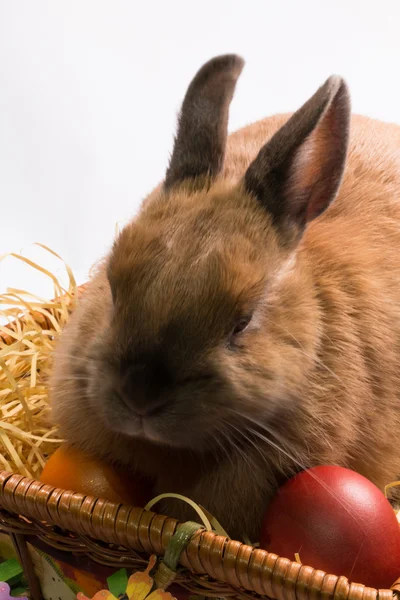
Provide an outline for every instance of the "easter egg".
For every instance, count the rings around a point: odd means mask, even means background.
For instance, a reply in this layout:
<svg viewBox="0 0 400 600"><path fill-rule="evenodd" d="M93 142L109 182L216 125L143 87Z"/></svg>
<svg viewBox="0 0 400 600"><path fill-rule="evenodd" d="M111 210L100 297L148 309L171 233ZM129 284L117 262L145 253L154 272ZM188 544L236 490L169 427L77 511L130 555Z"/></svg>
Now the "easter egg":
<svg viewBox="0 0 400 600"><path fill-rule="evenodd" d="M268 506L262 527L260 547L283 557L294 560L297 552L302 563L330 574L347 577L350 581L376 588L389 588L400 575L400 527L393 509L383 493L366 478L348 469L332 466L319 466L300 473L284 484Z"/></svg>
<svg viewBox="0 0 400 600"><path fill-rule="evenodd" d="M91 457L77 449L64 444L50 457L43 470L40 480L44 483L63 489L68 490L106 499L113 502L130 504L136 506L143 507L153 495L150 482L142 476L122 471Z"/></svg>

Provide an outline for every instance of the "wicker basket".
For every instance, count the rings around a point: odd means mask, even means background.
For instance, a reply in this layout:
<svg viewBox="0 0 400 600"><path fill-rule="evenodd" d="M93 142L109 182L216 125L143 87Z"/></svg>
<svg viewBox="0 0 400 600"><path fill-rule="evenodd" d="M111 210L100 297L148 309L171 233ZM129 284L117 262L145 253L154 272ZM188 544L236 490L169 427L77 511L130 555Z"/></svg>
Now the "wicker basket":
<svg viewBox="0 0 400 600"><path fill-rule="evenodd" d="M163 556L178 526L177 521L151 512L52 487L16 474L0 472L0 530L10 535L25 572L32 600L39 600L43 597L27 544L46 548L48 552L61 552L77 561L87 559L103 566L133 569L143 567L151 554ZM391 590L376 590L357 583L349 583L347 578L325 573L239 542L199 529L191 538L180 558L181 567L175 581L194 593L212 597L227 597L252 598L258 595L279 600L331 600L391 600L400 598L400 579L393 583Z"/></svg>

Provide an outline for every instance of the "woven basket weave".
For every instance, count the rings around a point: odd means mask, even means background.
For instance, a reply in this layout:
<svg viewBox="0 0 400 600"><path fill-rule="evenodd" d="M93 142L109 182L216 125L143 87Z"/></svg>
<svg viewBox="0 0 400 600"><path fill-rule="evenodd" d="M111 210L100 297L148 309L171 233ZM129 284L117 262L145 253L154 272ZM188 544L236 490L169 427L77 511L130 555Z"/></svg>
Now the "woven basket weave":
<svg viewBox="0 0 400 600"><path fill-rule="evenodd" d="M31 479L2 471L0 475L0 530L10 535L23 564L33 600L40 600L42 596L26 543L36 540L56 549L86 556L100 564L114 567L141 568L151 554L163 555L178 525L177 521L151 512L52 487ZM347 578L327 573L200 529L192 537L180 560L182 569L178 574L176 581L194 593L212 597L228 597L251 598L257 595L280 600L400 600L400 579L393 583L391 590L376 590L357 583L349 583Z"/></svg>

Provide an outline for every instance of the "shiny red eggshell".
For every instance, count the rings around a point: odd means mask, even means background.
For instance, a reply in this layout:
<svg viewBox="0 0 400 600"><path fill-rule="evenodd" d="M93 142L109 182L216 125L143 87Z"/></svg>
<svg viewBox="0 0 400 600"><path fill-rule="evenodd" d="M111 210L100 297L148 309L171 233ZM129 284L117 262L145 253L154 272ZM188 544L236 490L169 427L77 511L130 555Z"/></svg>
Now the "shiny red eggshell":
<svg viewBox="0 0 400 600"><path fill-rule="evenodd" d="M400 575L400 527L393 509L381 491L366 478L348 469L332 466L319 466L298 474L281 487L267 509L262 529L260 544L262 548L286 558L295 560L295 552L299 554L302 563L335 575L346 576L350 581L376 588L389 588Z"/></svg>

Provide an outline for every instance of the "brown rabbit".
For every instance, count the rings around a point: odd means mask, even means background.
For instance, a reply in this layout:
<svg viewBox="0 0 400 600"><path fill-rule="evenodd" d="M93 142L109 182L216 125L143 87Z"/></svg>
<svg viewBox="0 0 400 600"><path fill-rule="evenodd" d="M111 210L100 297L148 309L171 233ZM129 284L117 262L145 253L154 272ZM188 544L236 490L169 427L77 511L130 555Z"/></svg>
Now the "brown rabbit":
<svg viewBox="0 0 400 600"><path fill-rule="evenodd" d="M69 442L106 459L153 476L157 492L179 492L191 497L215 515L234 538L245 533L256 541L264 510L277 485L301 469L321 463L345 465L367 476L381 488L400 473L400 454L396 442L400 417L400 128L360 117L351 118L347 85L338 77L331 77L300 110L293 114L271 117L227 137L228 109L244 61L230 54L210 60L195 76L184 99L174 148L165 180L145 201L138 216L120 233L109 256L99 267L84 298L60 339L51 383L54 418ZM183 519L189 516L180 504L166 504L162 509Z"/></svg>

